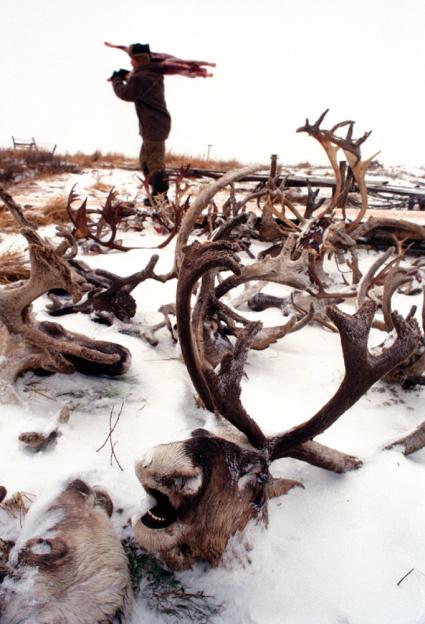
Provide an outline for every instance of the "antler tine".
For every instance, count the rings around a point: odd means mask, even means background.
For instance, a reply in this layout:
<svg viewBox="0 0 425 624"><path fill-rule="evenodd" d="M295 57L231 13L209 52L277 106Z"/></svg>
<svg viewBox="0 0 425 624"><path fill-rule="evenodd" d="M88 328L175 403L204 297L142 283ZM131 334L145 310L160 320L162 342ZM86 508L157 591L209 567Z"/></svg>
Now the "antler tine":
<svg viewBox="0 0 425 624"><path fill-rule="evenodd" d="M350 126L349 130L348 131L352 130L353 124L354 126L354 121L352 120L344 120L346 121L339 122L332 127L330 131L330 133L334 134L337 129L344 127L348 125Z"/></svg>
<svg viewBox="0 0 425 624"><path fill-rule="evenodd" d="M73 212L71 207L73 202L77 200L79 196L78 195L74 190L76 186L76 184L74 184L71 188L70 192L69 193L66 207L67 209L68 215L70 219L74 226L76 226L76 222L75 221Z"/></svg>
<svg viewBox="0 0 425 624"><path fill-rule="evenodd" d="M397 313L391 314L397 334L397 340L379 355L371 355L368 350L367 342L376 307L374 303L367 301L353 316L347 315L335 307L328 308L327 314L337 327L340 334L345 367L345 375L340 386L334 395L312 418L282 434L268 438L268 448L272 460L289 455L294 448L310 440L327 429L369 389L374 383L407 358L416 348L420 334L417 324L414 320L406 321Z"/></svg>
<svg viewBox="0 0 425 624"><path fill-rule="evenodd" d="M202 360L202 345L197 344L192 325L190 299L193 288L200 277L204 276L200 295L204 300L198 304L197 326L201 324L208 307L205 300L208 296L207 289L214 287L209 271L228 270L239 273L241 268L233 253L240 247L227 241L216 241L201 245L197 243L185 248L177 286L176 307L177 325L182 355L193 383L206 408L212 412L218 412L247 436L248 440L257 448L263 448L266 442L266 438L258 426L245 411L240 401L240 382L248 350L255 335L261 327L261 323L250 323L240 332L232 355L223 358L220 371L218 375Z"/></svg>
<svg viewBox="0 0 425 624"><path fill-rule="evenodd" d="M425 334L425 286L423 289L423 299L421 315L422 326L422 330Z"/></svg>
<svg viewBox="0 0 425 624"><path fill-rule="evenodd" d="M306 132L309 134L317 133L319 131L321 123L329 111L329 107L321 114L314 124L310 124L308 118L306 118L306 121L304 126L299 127L296 131L297 132Z"/></svg>
<svg viewBox="0 0 425 624"><path fill-rule="evenodd" d="M236 244L225 241L218 241L202 245L196 243L183 249L183 259L178 280L176 296L176 312L179 340L183 358L195 388L207 409L214 412L215 408L211 394L202 372L197 349L192 337L191 328L191 313L190 298L195 284L204 273L213 268L230 270L236 273L240 271L239 265L231 254L238 249Z"/></svg>
<svg viewBox="0 0 425 624"><path fill-rule="evenodd" d="M105 203L102 209L101 214L104 220L112 227L116 225L116 216L113 209L113 203L117 196L117 194L113 186L111 188L105 201Z"/></svg>
<svg viewBox="0 0 425 624"><path fill-rule="evenodd" d="M186 213L182 221L177 238L175 250L175 269L178 273L182 260L182 252L187 243L189 236L192 231L197 218L208 205L218 191L222 188L246 175L252 173L258 169L258 165L250 165L246 167L228 172L217 180L209 184L196 198Z"/></svg>
<svg viewBox="0 0 425 624"><path fill-rule="evenodd" d="M380 269L395 251L395 247L390 247L383 253L385 254L380 255L370 267L363 277L359 285L357 297L357 307L359 308L364 302L378 270Z"/></svg>
<svg viewBox="0 0 425 624"><path fill-rule="evenodd" d="M412 276L408 274L408 270L395 266L388 274L385 280L382 303L382 309L386 331L391 331L393 328L393 321L391 313L391 299L393 295L400 287L409 282L412 281Z"/></svg>
<svg viewBox="0 0 425 624"><path fill-rule="evenodd" d="M216 410L234 426L246 435L249 442L257 449L263 449L266 445L267 439L257 424L247 413L240 400L241 389L240 384L248 352L255 337L262 326L261 322L250 322L241 330L235 345L233 354L226 354L222 360L218 375L211 369L205 369L204 374L212 393Z"/></svg>
<svg viewBox="0 0 425 624"><path fill-rule="evenodd" d="M72 259L76 257L78 253L78 245L71 231L66 228L62 226L56 225L56 235L64 239L56 248L56 252L58 255L66 257L67 260Z"/></svg>
<svg viewBox="0 0 425 624"><path fill-rule="evenodd" d="M8 208L11 214L16 221L20 227L29 228L36 230L37 226L26 219L23 213L21 206L17 204L9 193L0 185L0 197L4 203Z"/></svg>

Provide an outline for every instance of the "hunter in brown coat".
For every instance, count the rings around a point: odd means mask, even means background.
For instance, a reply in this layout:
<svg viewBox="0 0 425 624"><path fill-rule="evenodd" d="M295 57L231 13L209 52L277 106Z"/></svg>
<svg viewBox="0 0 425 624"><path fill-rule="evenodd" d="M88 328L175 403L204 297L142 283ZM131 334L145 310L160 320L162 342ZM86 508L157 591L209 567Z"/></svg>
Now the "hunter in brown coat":
<svg viewBox="0 0 425 624"><path fill-rule="evenodd" d="M139 132L143 140L140 155L140 164L144 174L148 176L152 189L152 197L168 191L168 179L165 169L165 142L168 137L171 126L171 118L166 105L164 91L164 75L157 71L156 63L152 61L148 44L133 44L129 50L133 71L120 70L114 73L110 79L115 93L122 100L135 103L135 107L139 122Z"/></svg>

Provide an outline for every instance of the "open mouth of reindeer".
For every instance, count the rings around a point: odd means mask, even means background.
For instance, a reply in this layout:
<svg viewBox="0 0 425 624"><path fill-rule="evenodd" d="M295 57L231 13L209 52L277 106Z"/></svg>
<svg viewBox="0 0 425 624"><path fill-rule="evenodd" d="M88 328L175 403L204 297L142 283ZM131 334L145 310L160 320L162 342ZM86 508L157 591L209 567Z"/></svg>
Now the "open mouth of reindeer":
<svg viewBox="0 0 425 624"><path fill-rule="evenodd" d="M178 517L177 512L166 495L157 490L149 488L145 491L155 500L154 506L149 509L141 518L141 522L149 529L163 529L168 527L176 521Z"/></svg>

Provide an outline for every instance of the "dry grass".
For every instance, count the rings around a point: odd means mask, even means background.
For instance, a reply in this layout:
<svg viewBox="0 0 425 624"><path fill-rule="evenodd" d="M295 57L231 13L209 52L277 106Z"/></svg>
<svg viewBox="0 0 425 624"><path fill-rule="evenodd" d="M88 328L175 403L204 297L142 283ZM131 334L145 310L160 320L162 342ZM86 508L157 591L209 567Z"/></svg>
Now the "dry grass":
<svg viewBox="0 0 425 624"><path fill-rule="evenodd" d="M90 154L86 154L82 152L78 152L74 154L67 153L63 155L63 159L81 168L124 168L137 165L137 159L130 158L121 153L115 152L108 152L104 154L100 150L96 150Z"/></svg>
<svg viewBox="0 0 425 624"><path fill-rule="evenodd" d="M63 225L67 224L70 222L66 206L67 206L67 198L58 196L42 206L39 207L35 210L31 210L27 215L29 220L39 226L44 226L52 224Z"/></svg>
<svg viewBox="0 0 425 624"><path fill-rule="evenodd" d="M234 159L232 160L219 160L207 159L203 157L185 154L179 154L169 151L166 155L166 164L167 168L177 168L190 166L192 168L198 168L222 171L226 171L238 168L244 165L239 161Z"/></svg>
<svg viewBox="0 0 425 624"><path fill-rule="evenodd" d="M101 180L98 180L93 184L91 188L102 193L109 193L111 189L111 184Z"/></svg>
<svg viewBox="0 0 425 624"><path fill-rule="evenodd" d="M63 158L83 168L102 167L130 168L139 169L139 164L138 157L128 157L123 154L110 152L103 154L99 149L91 154L75 153L77 154L65 154ZM200 156L175 153L171 151L166 151L166 168L177 168L189 166L193 168L203 168L223 171L233 169L243 165L237 160L218 160L206 159Z"/></svg>
<svg viewBox="0 0 425 624"><path fill-rule="evenodd" d="M130 157L118 152L108 152L104 153L97 149L90 154L79 152L75 153L53 154L40 150L17 150L0 148L0 183L12 183L17 179L24 177L38 178L64 172L78 172L84 168L124 168L139 169L138 155ZM179 168L183 167L202 168L220 171L226 171L240 167L244 164L237 160L207 159L198 155L182 154L166 151L166 168Z"/></svg>
<svg viewBox="0 0 425 624"><path fill-rule="evenodd" d="M0 208L0 231L7 233L16 233L20 231L20 227L4 204Z"/></svg>
<svg viewBox="0 0 425 624"><path fill-rule="evenodd" d="M29 278L30 274L28 259L26 255L20 251L9 251L0 255L0 284L7 284Z"/></svg>
<svg viewBox="0 0 425 624"><path fill-rule="evenodd" d="M48 202L37 208L23 209L24 214L27 219L36 226L44 226L52 224L64 225L69 223L69 217L66 209L67 203L67 198L58 196ZM20 226L11 215L5 205L0 206L0 231L7 233L18 233L20 230Z"/></svg>
<svg viewBox="0 0 425 624"><path fill-rule="evenodd" d="M75 173L80 170L76 165L65 160L59 155L54 155L49 152L38 150L24 150L0 149L0 184L9 184L21 179L28 178L32 179L49 176L60 173L71 172Z"/></svg>

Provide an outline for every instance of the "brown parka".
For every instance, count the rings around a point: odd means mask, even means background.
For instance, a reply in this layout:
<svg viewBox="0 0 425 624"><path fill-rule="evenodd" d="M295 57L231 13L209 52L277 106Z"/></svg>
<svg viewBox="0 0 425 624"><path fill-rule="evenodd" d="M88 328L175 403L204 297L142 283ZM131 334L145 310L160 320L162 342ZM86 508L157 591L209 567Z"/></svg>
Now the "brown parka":
<svg viewBox="0 0 425 624"><path fill-rule="evenodd" d="M112 83L115 94L121 99L130 102L134 102L139 122L139 132L143 139L151 141L165 141L170 133L171 125L171 117L167 109L164 92L164 76L152 69L153 64L149 63L140 67L130 74L128 82L117 76L112 78Z"/></svg>

